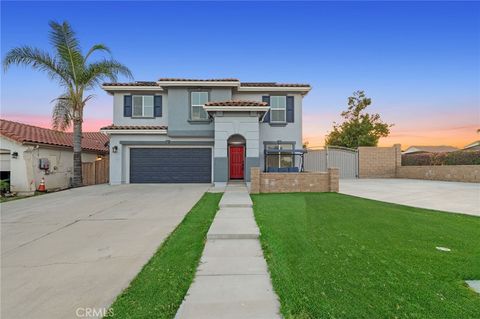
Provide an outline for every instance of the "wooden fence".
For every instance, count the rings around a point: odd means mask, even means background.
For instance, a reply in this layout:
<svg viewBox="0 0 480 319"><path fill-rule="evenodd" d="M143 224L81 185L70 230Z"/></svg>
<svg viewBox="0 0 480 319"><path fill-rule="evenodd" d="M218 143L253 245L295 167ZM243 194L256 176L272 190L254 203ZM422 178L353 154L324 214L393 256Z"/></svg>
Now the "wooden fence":
<svg viewBox="0 0 480 319"><path fill-rule="evenodd" d="M82 181L84 186L89 185L108 183L109 179L109 158L104 158L93 162L86 163L82 163Z"/></svg>

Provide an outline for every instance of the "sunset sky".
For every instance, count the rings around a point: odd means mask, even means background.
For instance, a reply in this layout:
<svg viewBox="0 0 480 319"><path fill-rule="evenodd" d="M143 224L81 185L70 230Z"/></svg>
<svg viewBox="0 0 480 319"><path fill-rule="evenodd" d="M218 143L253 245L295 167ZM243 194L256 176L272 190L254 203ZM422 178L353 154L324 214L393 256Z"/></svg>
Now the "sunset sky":
<svg viewBox="0 0 480 319"><path fill-rule="evenodd" d="M312 146L322 146L325 135L346 107L347 98L354 90L364 90L373 101L370 111L380 113L384 121L395 124L389 137L381 140L380 145L402 144L403 148L412 145L450 145L461 147L480 138L476 131L480 126L480 4L473 2L337 2L241 2L103 2L7 2L1 1L1 53L3 58L8 49L25 44L48 50L48 20L69 21L77 33L85 50L95 43L105 43L112 49L113 56L131 69L136 80L155 80L161 77L214 78L234 77L244 81L268 81L309 83L314 88L304 100L304 138ZM50 126L51 101L62 93L61 89L44 74L29 69L13 67L6 73L2 72L0 114L3 118L46 127ZM94 99L86 108L84 130L96 130L112 121L112 98L99 88Z"/></svg>

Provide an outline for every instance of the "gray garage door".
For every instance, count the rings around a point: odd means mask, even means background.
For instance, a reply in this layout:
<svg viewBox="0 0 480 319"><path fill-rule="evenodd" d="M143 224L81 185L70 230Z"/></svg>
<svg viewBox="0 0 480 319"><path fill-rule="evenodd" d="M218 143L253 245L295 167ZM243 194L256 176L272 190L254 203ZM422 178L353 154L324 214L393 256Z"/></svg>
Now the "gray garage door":
<svg viewBox="0 0 480 319"><path fill-rule="evenodd" d="M130 151L130 183L211 183L211 149L207 148L132 148Z"/></svg>

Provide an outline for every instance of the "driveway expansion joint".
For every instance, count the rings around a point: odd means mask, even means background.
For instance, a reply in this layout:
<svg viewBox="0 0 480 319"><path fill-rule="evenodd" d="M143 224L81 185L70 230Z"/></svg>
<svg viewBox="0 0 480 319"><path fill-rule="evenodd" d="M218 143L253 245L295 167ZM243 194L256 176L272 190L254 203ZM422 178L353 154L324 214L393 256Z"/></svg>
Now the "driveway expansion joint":
<svg viewBox="0 0 480 319"><path fill-rule="evenodd" d="M80 219L77 219L54 230L50 232L44 234L31 240L21 244L17 246L2 253L1 255L4 256L8 255L8 253L15 250L16 249L21 248L35 242L53 234L70 226L80 221Z"/></svg>

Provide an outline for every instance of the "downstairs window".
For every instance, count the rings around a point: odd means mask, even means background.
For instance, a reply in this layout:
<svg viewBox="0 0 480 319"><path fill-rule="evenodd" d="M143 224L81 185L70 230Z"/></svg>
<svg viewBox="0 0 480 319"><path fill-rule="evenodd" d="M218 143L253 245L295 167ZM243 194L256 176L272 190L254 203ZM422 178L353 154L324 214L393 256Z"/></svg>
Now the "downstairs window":
<svg viewBox="0 0 480 319"><path fill-rule="evenodd" d="M279 150L278 154L272 154L266 155L266 166L269 167L279 168L286 167L294 167L294 154L282 154L281 151L283 150L294 151L294 144L290 143L280 143L278 144L266 144L265 147L266 150Z"/></svg>

